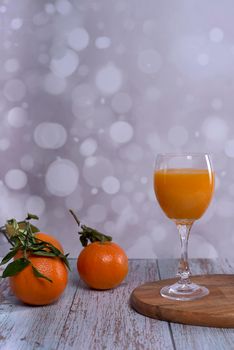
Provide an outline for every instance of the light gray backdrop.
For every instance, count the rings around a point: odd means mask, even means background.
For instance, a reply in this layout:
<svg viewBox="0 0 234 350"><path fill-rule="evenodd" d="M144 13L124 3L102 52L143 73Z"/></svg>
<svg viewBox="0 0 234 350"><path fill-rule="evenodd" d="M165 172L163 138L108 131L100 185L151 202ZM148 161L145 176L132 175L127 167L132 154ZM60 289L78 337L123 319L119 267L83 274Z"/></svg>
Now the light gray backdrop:
<svg viewBox="0 0 234 350"><path fill-rule="evenodd" d="M159 151L212 151L216 174L216 194L212 204L206 214L193 228L190 244L190 257L233 256L234 186L234 137L233 133L234 93L234 28L233 21L234 1L170 0L114 0L72 0L45 1L39 0L0 0L0 110L1 114L0 125L0 219L2 223L9 217L23 218L28 211L40 215L40 228L58 237L72 256L77 256L80 248L75 224L67 209L73 207L83 222L112 235L115 241L122 245L130 257L178 257L179 241L175 227L162 213L156 203L152 187L154 157ZM7 248L3 245L1 253Z"/></svg>

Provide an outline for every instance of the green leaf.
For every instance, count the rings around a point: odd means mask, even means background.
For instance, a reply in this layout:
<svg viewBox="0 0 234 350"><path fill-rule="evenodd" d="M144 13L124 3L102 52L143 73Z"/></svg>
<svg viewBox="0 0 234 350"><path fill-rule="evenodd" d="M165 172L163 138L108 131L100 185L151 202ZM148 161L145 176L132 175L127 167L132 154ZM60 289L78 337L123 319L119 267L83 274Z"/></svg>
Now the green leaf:
<svg viewBox="0 0 234 350"><path fill-rule="evenodd" d="M35 251L44 250L45 246L45 245L40 243L40 244L37 243L33 244L30 242L29 246L28 244L28 249L32 251L32 252Z"/></svg>
<svg viewBox="0 0 234 350"><path fill-rule="evenodd" d="M22 247L21 243L18 237L16 236L12 237L10 239L13 245L13 249L20 249L20 247Z"/></svg>
<svg viewBox="0 0 234 350"><path fill-rule="evenodd" d="M51 280L51 279L44 275L37 269L32 265L33 272L36 277L38 278L42 278L52 283L54 282Z"/></svg>
<svg viewBox="0 0 234 350"><path fill-rule="evenodd" d="M10 238L18 234L18 231L19 227L17 221L15 219L11 219L7 221L5 226L6 230L6 233L9 238Z"/></svg>
<svg viewBox="0 0 234 350"><path fill-rule="evenodd" d="M3 278L15 275L26 267L32 263L27 259L28 254L34 254L32 255L42 256L50 258L58 258L62 260L66 266L70 269L69 263L67 257L58 249L48 242L46 242L37 238L34 233L41 231L38 228L30 223L29 220L39 220L38 216L33 214L28 213L27 217L25 220L17 222L16 219L12 218L6 222L5 226L0 227L0 233L4 234L12 246L8 254L4 257L0 263L1 266L9 262L16 254L19 251L23 253L23 257L12 262L7 265L1 277ZM33 272L35 276L45 279L52 282L49 278L45 276L33 266Z"/></svg>
<svg viewBox="0 0 234 350"><path fill-rule="evenodd" d="M19 249L14 249L10 251L2 260L0 264L0 265L4 265L5 264L14 257L18 250Z"/></svg>
<svg viewBox="0 0 234 350"><path fill-rule="evenodd" d="M55 254L53 252L49 252L41 250L36 250L38 251L33 251L33 255L43 256L50 257L55 257Z"/></svg>
<svg viewBox="0 0 234 350"><path fill-rule="evenodd" d="M66 255L66 256L58 249L52 245L53 244L48 243L49 248L51 249L53 253L63 261L69 270L71 270L67 257L69 254Z"/></svg>
<svg viewBox="0 0 234 350"><path fill-rule="evenodd" d="M30 264L30 261L24 258L20 258L7 265L7 266L3 272L2 276L0 277L4 278L16 275L18 273L21 271Z"/></svg>
<svg viewBox="0 0 234 350"><path fill-rule="evenodd" d="M35 226L31 224L30 225L32 233L40 232L39 228L38 228Z"/></svg>
<svg viewBox="0 0 234 350"><path fill-rule="evenodd" d="M68 260L67 257L69 254L65 254L67 255L63 255L63 257L60 257L65 264L69 270L70 272L71 270L71 268Z"/></svg>
<svg viewBox="0 0 234 350"><path fill-rule="evenodd" d="M21 234L25 234L27 231L24 229L20 229L17 231Z"/></svg>
<svg viewBox="0 0 234 350"><path fill-rule="evenodd" d="M70 208L69 211L75 220L78 225L79 229L78 228L78 233L80 236L80 240L81 244L85 247L87 246L89 241L92 243L95 242L99 242L104 243L102 242L112 241L112 237L104 234L92 228L80 223L80 221L75 214Z"/></svg>
<svg viewBox="0 0 234 350"><path fill-rule="evenodd" d="M28 223L24 221L20 221L19 223L18 221L19 229L20 227L19 232L22 233L22 229L24 231L26 230L27 232L27 225ZM29 224L29 225L33 234L34 233L41 231L38 228L30 223Z"/></svg>
<svg viewBox="0 0 234 350"><path fill-rule="evenodd" d="M82 231L79 232L80 236L80 239L81 243L84 247L87 246L89 240L91 243L96 242L101 242L112 241L112 237L110 236L108 236L96 230L84 225L81 225L81 227Z"/></svg>
<svg viewBox="0 0 234 350"><path fill-rule="evenodd" d="M51 243L47 242L45 242L48 246L51 251L56 255L54 256L60 257L58 256L63 256L63 253L53 245Z"/></svg>
<svg viewBox="0 0 234 350"><path fill-rule="evenodd" d="M80 236L80 241L83 247L86 247L88 244L88 239L83 235Z"/></svg>
<svg viewBox="0 0 234 350"><path fill-rule="evenodd" d="M50 255L45 253L47 253L47 252L43 250L43 254L36 254L37 255L41 255L53 257L57 257L61 259L65 264L70 271L71 271L70 265L68 260L67 257L69 254L64 255L62 252L53 245L50 243L36 238L38 241L43 243L45 248L45 244L49 250L50 248ZM35 250L34 252L33 250L33 254L35 254Z"/></svg>
<svg viewBox="0 0 234 350"><path fill-rule="evenodd" d="M34 214L28 213L27 218L26 216L26 220L31 220L31 219L35 220L39 220L39 217L38 216Z"/></svg>
<svg viewBox="0 0 234 350"><path fill-rule="evenodd" d="M13 220L13 226L16 232L18 230L19 228L17 221L14 219Z"/></svg>
<svg viewBox="0 0 234 350"><path fill-rule="evenodd" d="M2 227L0 227L0 234L4 234L3 235L8 242L11 246L15 246L14 245L10 238L8 234L7 235L6 225Z"/></svg>

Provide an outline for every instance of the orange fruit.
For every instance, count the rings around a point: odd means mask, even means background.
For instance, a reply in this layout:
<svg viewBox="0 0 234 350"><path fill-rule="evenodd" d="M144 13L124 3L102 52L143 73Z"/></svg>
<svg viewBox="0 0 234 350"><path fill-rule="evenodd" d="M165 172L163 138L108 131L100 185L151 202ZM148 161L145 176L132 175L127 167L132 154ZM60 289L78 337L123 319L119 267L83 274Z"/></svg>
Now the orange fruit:
<svg viewBox="0 0 234 350"><path fill-rule="evenodd" d="M88 286L92 288L101 290L114 288L120 284L126 276L128 272L128 258L124 251L120 246L115 243L111 242L93 242L86 246L81 252L77 260L77 267L80 277Z"/></svg>
<svg viewBox="0 0 234 350"><path fill-rule="evenodd" d="M10 287L15 296L23 302L32 305L46 305L54 302L60 297L66 287L68 280L68 273L67 268L62 260L58 258L38 256L32 254L28 256L28 258L36 269L41 273L53 281L52 283L44 279L34 275L31 264L29 265L19 273L11 277L10 278ZM40 232L34 235L38 238L52 244L57 248L63 252L62 246L54 237ZM16 255L15 259L22 257L22 253L20 252Z"/></svg>

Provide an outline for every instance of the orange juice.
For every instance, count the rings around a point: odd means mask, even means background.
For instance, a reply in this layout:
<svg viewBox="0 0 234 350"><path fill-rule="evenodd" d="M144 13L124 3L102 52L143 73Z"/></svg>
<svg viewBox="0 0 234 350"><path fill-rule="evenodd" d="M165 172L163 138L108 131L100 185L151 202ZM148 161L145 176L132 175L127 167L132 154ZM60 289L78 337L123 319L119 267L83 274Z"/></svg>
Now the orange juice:
<svg viewBox="0 0 234 350"><path fill-rule="evenodd" d="M154 175L154 188L157 199L162 209L169 218L177 220L182 219L196 220L200 218L207 208L211 200L214 189L214 173L204 169L195 169L185 168L181 169L164 169L156 171Z"/></svg>

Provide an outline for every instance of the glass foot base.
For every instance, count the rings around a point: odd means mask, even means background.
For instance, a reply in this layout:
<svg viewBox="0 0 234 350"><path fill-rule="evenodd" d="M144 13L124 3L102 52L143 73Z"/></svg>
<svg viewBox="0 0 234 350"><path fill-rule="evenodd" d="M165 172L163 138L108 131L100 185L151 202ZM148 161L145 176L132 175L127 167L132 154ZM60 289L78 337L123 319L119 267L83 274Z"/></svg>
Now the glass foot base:
<svg viewBox="0 0 234 350"><path fill-rule="evenodd" d="M199 299L209 294L209 290L206 287L198 285L194 283L184 284L179 283L175 283L174 285L168 286L163 287L160 291L161 296L162 296L169 299L176 300L187 301Z"/></svg>

